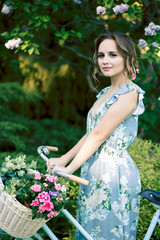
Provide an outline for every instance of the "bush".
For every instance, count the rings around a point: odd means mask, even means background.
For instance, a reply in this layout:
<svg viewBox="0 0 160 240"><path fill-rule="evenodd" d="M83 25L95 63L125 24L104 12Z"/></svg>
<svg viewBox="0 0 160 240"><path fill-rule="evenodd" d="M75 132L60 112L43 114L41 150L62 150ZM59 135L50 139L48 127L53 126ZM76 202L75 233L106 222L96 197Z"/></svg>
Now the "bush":
<svg viewBox="0 0 160 240"><path fill-rule="evenodd" d="M153 141L147 140L137 139L133 145L129 147L128 151L132 157L136 164L139 170L141 179L142 189L143 190L148 188L153 190L160 191L160 188L158 183L160 182L160 176L159 172L160 166L160 148L159 144L155 144L151 142ZM152 204L142 197L141 200L140 214L138 227L137 238L138 240L142 240L143 239L148 228L152 218L156 210L156 209ZM157 226L151 238L151 240L158 240L160 235L160 230Z"/></svg>

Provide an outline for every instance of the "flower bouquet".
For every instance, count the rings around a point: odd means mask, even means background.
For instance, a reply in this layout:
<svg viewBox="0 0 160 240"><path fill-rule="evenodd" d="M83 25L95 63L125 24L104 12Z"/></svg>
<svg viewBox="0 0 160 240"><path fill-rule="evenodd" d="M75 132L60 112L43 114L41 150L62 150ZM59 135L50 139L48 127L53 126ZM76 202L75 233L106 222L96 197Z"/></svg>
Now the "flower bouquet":
<svg viewBox="0 0 160 240"><path fill-rule="evenodd" d="M53 176L48 174L42 174L36 170L36 162L32 161L31 164L26 164L25 160L26 156L24 155L13 159L12 160L10 156L6 157L1 167L0 172L1 179L4 186L3 190L0 194L0 208L4 207L6 205L7 197L5 196L6 201L2 196L2 192L8 194L8 198L19 203L18 208L23 208L24 212L30 213L30 217L27 217L30 222L28 227L32 228L30 223L33 221L41 221L41 225L42 225L51 218L56 217L64 206L65 203L68 199L66 195L66 186L62 179L58 180L57 176ZM0 227L7 232L3 223L0 215ZM34 232L24 236L27 237L32 236L35 231L35 225L33 231ZM16 237L23 237L18 235L16 235ZM3 206L1 205L3 201ZM12 229L11 233L14 231ZM19 212L19 209L16 210ZM22 218L21 223L22 225Z"/></svg>

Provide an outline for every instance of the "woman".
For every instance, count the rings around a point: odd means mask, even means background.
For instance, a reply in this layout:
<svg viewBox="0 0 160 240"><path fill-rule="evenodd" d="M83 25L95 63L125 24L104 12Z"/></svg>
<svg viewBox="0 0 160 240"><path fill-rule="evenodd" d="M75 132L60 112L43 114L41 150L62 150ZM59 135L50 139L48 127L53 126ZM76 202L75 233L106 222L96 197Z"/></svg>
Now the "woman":
<svg viewBox="0 0 160 240"><path fill-rule="evenodd" d="M81 165L81 177L90 181L88 186L80 186L78 208L78 219L80 223L91 235L95 240L135 240L137 228L138 220L140 199L139 194L141 188L139 172L127 150L127 148L136 140L138 125L138 116L144 112L144 106L142 101L144 92L141 88L132 82L136 75L137 67L136 53L133 42L127 35L120 33L107 33L102 35L97 39L94 59L96 67L94 73L95 75L99 69L105 77L110 77L111 81L111 85L103 89L97 96L97 100L89 111L87 118L87 133L70 151L58 159L51 158L48 163L48 172L52 164L57 164L53 172L58 169L70 173L74 173ZM85 238L80 233L76 233L76 240L81 240ZM66 167L65 167L70 160L73 161Z"/></svg>

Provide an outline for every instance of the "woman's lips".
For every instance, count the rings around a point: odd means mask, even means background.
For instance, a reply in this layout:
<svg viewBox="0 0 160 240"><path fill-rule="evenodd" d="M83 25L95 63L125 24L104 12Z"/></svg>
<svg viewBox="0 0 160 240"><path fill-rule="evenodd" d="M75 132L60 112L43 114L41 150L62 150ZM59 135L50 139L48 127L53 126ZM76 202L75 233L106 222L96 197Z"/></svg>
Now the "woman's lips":
<svg viewBox="0 0 160 240"><path fill-rule="evenodd" d="M103 67L103 70L106 71L110 70L112 68L110 67Z"/></svg>

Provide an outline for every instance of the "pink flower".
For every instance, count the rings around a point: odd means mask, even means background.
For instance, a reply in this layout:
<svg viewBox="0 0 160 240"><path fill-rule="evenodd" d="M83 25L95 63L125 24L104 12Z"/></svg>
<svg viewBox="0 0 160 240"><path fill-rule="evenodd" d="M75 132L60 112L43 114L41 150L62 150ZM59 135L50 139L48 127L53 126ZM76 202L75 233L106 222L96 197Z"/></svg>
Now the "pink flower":
<svg viewBox="0 0 160 240"><path fill-rule="evenodd" d="M38 199L36 199L32 201L31 206L38 206L39 202Z"/></svg>
<svg viewBox="0 0 160 240"><path fill-rule="evenodd" d="M46 192L41 192L43 193L39 193L37 197L38 199L39 197L39 201L42 202L49 202L50 201L50 197L48 193Z"/></svg>
<svg viewBox="0 0 160 240"><path fill-rule="evenodd" d="M135 69L137 74L138 72L139 74L139 69L138 68Z"/></svg>
<svg viewBox="0 0 160 240"><path fill-rule="evenodd" d="M34 191L35 192L40 192L41 190L41 185L39 185L35 184L31 186L30 189Z"/></svg>
<svg viewBox="0 0 160 240"><path fill-rule="evenodd" d="M44 205L42 206L44 206L46 211L49 211L54 208L54 206L52 202L46 202L42 204Z"/></svg>
<svg viewBox="0 0 160 240"><path fill-rule="evenodd" d="M43 204L39 206L39 212L42 213L45 211L45 206Z"/></svg>
<svg viewBox="0 0 160 240"><path fill-rule="evenodd" d="M133 73L132 75L132 79L130 80L135 80L136 76L136 73Z"/></svg>
<svg viewBox="0 0 160 240"><path fill-rule="evenodd" d="M54 182L55 183L58 179L56 175L55 177L48 174L44 175L46 176L46 180L50 182Z"/></svg>
<svg viewBox="0 0 160 240"><path fill-rule="evenodd" d="M59 184L55 184L55 188L57 191L61 189L61 185Z"/></svg>
<svg viewBox="0 0 160 240"><path fill-rule="evenodd" d="M41 176L40 173L35 173L35 179L37 180L41 180Z"/></svg>
<svg viewBox="0 0 160 240"><path fill-rule="evenodd" d="M49 219L51 217L52 218L57 216L58 215L57 211L50 211L50 212L47 216Z"/></svg>
<svg viewBox="0 0 160 240"><path fill-rule="evenodd" d="M98 6L96 9L96 13L99 14L105 14L106 12L106 8L102 7L103 6Z"/></svg>

